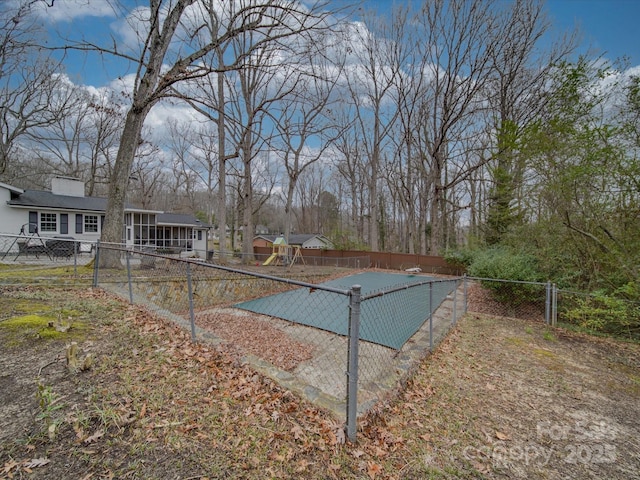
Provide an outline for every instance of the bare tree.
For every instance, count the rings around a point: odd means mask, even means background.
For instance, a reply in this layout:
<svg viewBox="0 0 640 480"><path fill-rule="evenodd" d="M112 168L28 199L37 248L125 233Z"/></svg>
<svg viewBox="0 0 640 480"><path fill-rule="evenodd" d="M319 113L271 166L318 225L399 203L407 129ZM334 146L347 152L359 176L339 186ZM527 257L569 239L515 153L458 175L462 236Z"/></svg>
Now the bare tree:
<svg viewBox="0 0 640 480"><path fill-rule="evenodd" d="M291 47L298 37L314 30L326 28L324 21L327 13L320 13L320 3L309 8L292 1L283 2L254 0L244 0L240 2L231 2L222 9L214 7L215 3L205 5L203 17L207 19L206 29L211 37L220 38L240 10L263 9L268 21L263 21L218 42L210 54L201 59L211 73L190 84L188 89L174 90L176 95L186 100L202 114L216 125L218 144L218 217L221 258L225 250L227 164L232 159L241 158L243 167L243 192L240 196L243 202L243 233L246 239L252 239L253 217L257 207L253 203L253 185L252 162L267 146L271 134L267 132L264 120L271 105L285 94L291 86L282 80L278 67L296 53ZM248 259L252 250L251 241L243 243L244 252Z"/></svg>
<svg viewBox="0 0 640 480"><path fill-rule="evenodd" d="M213 226L214 220L214 214L220 210L214 207L217 203L215 193L218 186L219 174L220 169L219 162L221 161L218 152L219 141L215 132L211 132L206 126L202 126L196 133L193 146L197 151L193 153L194 159L193 171L198 175L201 184L206 189L205 202L207 223Z"/></svg>
<svg viewBox="0 0 640 480"><path fill-rule="evenodd" d="M89 104L92 112L89 116L86 136L89 152L90 169L83 177L86 182L87 195L106 195L112 169L115 158L124 121L124 117L118 96L112 92L101 96L94 96Z"/></svg>
<svg viewBox="0 0 640 480"><path fill-rule="evenodd" d="M37 1L25 2L0 2L0 98L0 174L5 173L18 147L21 140L31 140L31 134L37 129L48 126L68 114L69 104L60 97L61 89L64 93L64 79L56 73L60 71L60 63L55 61L42 49L36 47L36 39L42 33L30 9Z"/></svg>
<svg viewBox="0 0 640 480"><path fill-rule="evenodd" d="M89 94L81 88L68 83L59 86L57 96L58 102L65 103L66 113L52 120L48 125L34 129L30 135L31 139L36 143L35 149L41 162L47 171L63 175L81 178L89 171L91 150L88 141L92 132L93 126L90 118L94 111L91 106L92 100Z"/></svg>
<svg viewBox="0 0 640 480"><path fill-rule="evenodd" d="M335 144L335 164L337 173L345 182L348 187L350 209L349 216L352 222L357 243L361 244L364 237L364 227L365 209L366 181L365 162L363 158L359 137L354 128L348 128L352 122L348 115L338 121L342 131ZM349 238L350 244L352 240L346 232L342 232L343 237Z"/></svg>
<svg viewBox="0 0 640 480"><path fill-rule="evenodd" d="M234 132L233 139L237 149L242 167L241 180L242 229L243 233L242 251L245 261L251 261L253 249L252 242L254 227L254 177L252 172L254 161L260 151L269 150L267 139L270 135L263 127L265 118L265 111L270 103L276 100L269 95L268 84L276 75L276 68L270 63L271 53L270 49L262 48L252 57L244 68L238 71L237 82L238 88L233 105L235 112ZM235 49L244 50L247 44L252 44L253 32L249 32L244 39L240 39Z"/></svg>
<svg viewBox="0 0 640 480"><path fill-rule="evenodd" d="M261 30L271 32L273 36L263 35L229 65L225 69L233 70L244 64L252 55L266 44L298 33L312 27L318 21L312 10L304 8L294 2L272 0L239 2L240 6L226 19L223 31L215 37L207 36L207 30L203 28L209 20L198 9L190 7L203 5L211 11L221 4L214 0L150 0L148 9L136 9L137 21L146 26L146 32L140 32L141 47L138 55L128 55L116 49L82 42L70 46L79 49L115 54L130 60L137 66L131 98L131 105L126 116L118 152L112 173L102 239L108 242L120 242L122 238L122 221L130 175L144 122L151 108L180 83L209 74L211 70L202 59L213 53L219 45L248 32ZM103 255L100 260L104 266L120 267L119 258L115 255ZM233 5L233 1L223 5Z"/></svg>
<svg viewBox="0 0 640 480"><path fill-rule="evenodd" d="M425 2L416 20L416 24L425 32L420 48L429 80L425 85L421 109L422 121L418 138L423 167L429 176L430 198L429 218L430 222L430 235L429 250L431 254L440 254L444 241L446 203L447 199L445 177L450 159L461 136L468 136L475 123L472 116L477 115L482 105L481 93L488 74L496 29L493 15L494 1L470 2L465 0Z"/></svg>
<svg viewBox="0 0 640 480"><path fill-rule="evenodd" d="M204 186L204 180L211 177L211 166L204 165L204 172L200 160L200 154L196 145L199 135L192 126L190 122L180 122L170 119L168 123L169 133L168 151L171 156L171 185L173 190L174 202L171 209L195 213L197 191Z"/></svg>
<svg viewBox="0 0 640 480"><path fill-rule="evenodd" d="M207 120L214 124L217 138L215 153L212 143L210 153L216 155L218 168L217 175L218 188L216 213L218 226L219 252L219 261L224 262L227 243L226 233L227 229L227 167L228 161L238 156L237 147L228 153L227 140L228 126L232 123L227 113L228 91L234 90L227 76L229 71L228 67L229 57L235 62L234 56L226 54L230 47L230 40L216 45L211 55L202 58L202 62L206 62L211 74L196 78L188 83L188 87L180 90L176 89L175 95L185 101ZM212 4L201 4L203 15L207 20L204 26L211 38L216 38L222 35L233 12L224 10L220 11ZM207 211L212 213L212 207L208 202ZM207 127L202 127L203 135ZM230 247L234 247L234 238ZM236 212L234 206L231 212Z"/></svg>
<svg viewBox="0 0 640 480"><path fill-rule="evenodd" d="M297 226L299 231L319 233L328 233L333 223L335 223L335 210L337 206L333 201L332 194L328 192L329 182L327 169L317 163L314 163L304 170L297 183L297 195L300 200L297 221Z"/></svg>
<svg viewBox="0 0 640 480"><path fill-rule="evenodd" d="M421 104L429 78L424 58L419 47L424 32L410 28L410 22L396 22L397 28L404 30L402 39L408 52L402 67L402 73L396 78L398 120L391 138L394 145L394 152L386 173L388 189L394 200L394 208L397 208L400 219L397 228L404 230L399 236L402 250L411 253L417 252L422 244L424 253L424 224L426 220L425 207L426 203L425 192L429 191L428 184L429 180L422 167L417 139L420 135L419 128L422 118ZM393 13L402 18L410 14L403 8Z"/></svg>
<svg viewBox="0 0 640 480"><path fill-rule="evenodd" d="M312 37L305 44L303 57L307 58L308 62L301 65L293 65L293 70L287 75L296 88L279 103L276 113L272 115L277 131L276 142L281 153L287 176L284 211L285 217L284 236L288 240L292 230L293 214L292 208L298 180L303 172L312 165L322 159L340 132L330 113L337 101L334 91L343 67L344 60L332 59L327 58L324 53L330 46L323 42L326 36Z"/></svg>
<svg viewBox="0 0 640 480"><path fill-rule="evenodd" d="M389 138L398 115L397 104L393 98L395 94L395 83L399 75L405 51L398 35L402 35L402 29L371 16L370 28L365 29L362 24L356 24L349 33L350 46L359 63L346 68L348 89L354 106L355 120L361 148L366 152L364 160L368 163L365 170L368 175L367 187L368 191L368 240L372 250L378 250L379 242L379 202L378 193L383 150Z"/></svg>
<svg viewBox="0 0 640 480"><path fill-rule="evenodd" d="M158 147L146 141L142 141L137 151L130 176L130 180L134 182L135 188L130 190L127 200L140 207L146 209L155 209L159 208L172 209L175 198L173 195L166 195L167 188L171 188L177 181L175 176L170 174L160 160L160 151Z"/></svg>
<svg viewBox="0 0 640 480"><path fill-rule="evenodd" d="M271 151L276 137L277 125L293 128L285 119L289 113L278 107L285 103L298 109L293 115L301 115L300 92L302 78L308 78L300 74L299 65L309 65L307 57L319 53L307 47L314 42L313 32L323 30L327 27L301 31L294 37L275 43L264 43L258 48L253 47L260 37L279 37L282 26L294 21L300 22L297 11L292 18L290 12L280 11L281 21L265 30L246 32L231 42L235 57L245 56L245 65L228 79L235 85L230 91L229 112L230 133L227 139L235 145L242 168L242 189L240 198L242 202L243 256L246 261L251 261L253 250L252 240L256 213L268 198L275 181ZM308 114L317 120L322 109L314 105L315 111ZM310 137L299 129L297 133L305 136L305 142ZM251 57L243 55L247 50L253 50ZM305 148L305 143L297 145L301 150Z"/></svg>

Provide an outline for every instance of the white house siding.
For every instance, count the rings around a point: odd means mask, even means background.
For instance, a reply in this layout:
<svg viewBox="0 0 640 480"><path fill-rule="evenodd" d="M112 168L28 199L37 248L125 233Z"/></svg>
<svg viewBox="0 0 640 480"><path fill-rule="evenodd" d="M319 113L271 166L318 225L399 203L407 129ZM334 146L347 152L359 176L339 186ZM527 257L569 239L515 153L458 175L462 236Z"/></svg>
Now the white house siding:
<svg viewBox="0 0 640 480"><path fill-rule="evenodd" d="M194 249L198 252L206 252L208 248L207 241L207 230L194 230ZM200 235L197 233L200 232Z"/></svg>
<svg viewBox="0 0 640 480"><path fill-rule="evenodd" d="M101 212L76 212L65 210L60 210L31 207L13 207L11 212L20 214L20 224L25 225L24 234L31 235L35 234L34 228L29 228L34 212L37 219L38 235L44 238L60 236L65 237L72 237L77 240L94 242L100 239L103 213ZM43 215L55 216L56 231L51 231L44 229L42 225ZM86 232L87 225L84 221L90 219L92 226L97 219L97 232ZM63 228L63 223L66 223L66 232ZM15 232L11 232L16 234L20 233L20 228Z"/></svg>
<svg viewBox="0 0 640 480"><path fill-rule="evenodd" d="M327 245L316 237L313 238L303 243L302 248L309 249L322 249L327 248Z"/></svg>
<svg viewBox="0 0 640 480"><path fill-rule="evenodd" d="M0 182L0 234L20 235L22 229L24 236L35 236L36 230L30 224L37 225L37 233L41 238L60 237L69 237L79 241L94 242L101 238L104 215L104 210L94 210L106 206L106 200L93 197L83 197L79 185L76 190L65 188L62 194L37 191L22 192L22 190ZM207 227L188 215L165 214L164 212L133 209L128 209L123 220L123 237L127 246L155 246L158 239L166 238L170 246L190 251L196 250L206 256L207 244ZM12 198L11 191L25 195L23 202ZM168 218L169 222L158 222L158 214ZM82 182L69 181L71 188ZM54 226L54 230L46 229ZM70 187L65 182L64 187ZM158 236L160 230L164 233Z"/></svg>
<svg viewBox="0 0 640 480"><path fill-rule="evenodd" d="M0 187L0 233L16 235L20 233L22 225L28 222L28 217L25 217L25 214L17 209L8 206L7 203L10 199L10 192L8 189Z"/></svg>

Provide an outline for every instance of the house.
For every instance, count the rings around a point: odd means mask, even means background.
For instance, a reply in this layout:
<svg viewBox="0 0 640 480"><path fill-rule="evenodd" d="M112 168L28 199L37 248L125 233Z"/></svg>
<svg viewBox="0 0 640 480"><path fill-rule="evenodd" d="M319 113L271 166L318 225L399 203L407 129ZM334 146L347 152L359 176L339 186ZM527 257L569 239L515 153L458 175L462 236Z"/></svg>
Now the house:
<svg viewBox="0 0 640 480"><path fill-rule="evenodd" d="M100 239L107 203L107 198L84 196L84 182L70 177L53 177L51 191L25 190L0 182L0 233L29 236L52 237L67 237L82 241L96 241ZM185 251L207 251L207 230L210 228L191 215L166 213L161 211L140 209L126 205L123 223L123 242L129 247L151 246L176 252Z"/></svg>
<svg viewBox="0 0 640 480"><path fill-rule="evenodd" d="M298 246L304 249L333 249L334 247L332 242L328 238L323 235L317 234L290 234L288 244L292 246ZM276 239L283 236L281 235L257 235L253 241L253 247L272 247Z"/></svg>

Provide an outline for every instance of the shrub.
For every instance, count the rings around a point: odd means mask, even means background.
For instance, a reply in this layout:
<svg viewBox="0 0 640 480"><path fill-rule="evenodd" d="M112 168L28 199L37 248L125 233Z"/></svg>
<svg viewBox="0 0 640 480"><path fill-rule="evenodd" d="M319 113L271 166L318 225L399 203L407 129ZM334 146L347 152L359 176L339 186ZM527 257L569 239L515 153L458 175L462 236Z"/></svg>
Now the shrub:
<svg viewBox="0 0 640 480"><path fill-rule="evenodd" d="M514 254L503 248L493 248L476 253L468 269L469 276L487 279L505 280L509 282L502 282L482 280L483 285L491 290L495 298L501 302L513 304L531 300L539 300L541 288L539 284L541 280L541 275L537 267L537 261L534 257L523 254ZM536 282L535 284L529 283L513 283L516 282Z"/></svg>
<svg viewBox="0 0 640 480"><path fill-rule="evenodd" d="M578 298L571 302L566 302L565 307L559 316L561 320L592 332L601 333L636 339L640 338L640 305L637 303L607 295L602 292L597 292L583 298Z"/></svg>
<svg viewBox="0 0 640 480"><path fill-rule="evenodd" d="M449 250L445 252L444 257L448 264L458 267L467 268L471 265L474 257L474 251L466 249L460 250Z"/></svg>

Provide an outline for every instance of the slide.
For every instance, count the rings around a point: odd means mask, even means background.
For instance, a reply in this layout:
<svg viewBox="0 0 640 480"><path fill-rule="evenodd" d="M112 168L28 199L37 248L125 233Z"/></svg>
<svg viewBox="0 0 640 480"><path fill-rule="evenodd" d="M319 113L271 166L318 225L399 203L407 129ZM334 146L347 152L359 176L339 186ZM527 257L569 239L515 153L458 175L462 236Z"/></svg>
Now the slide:
<svg viewBox="0 0 640 480"><path fill-rule="evenodd" d="M263 264L263 266L266 266L270 264L278 255L277 253L273 253Z"/></svg>

